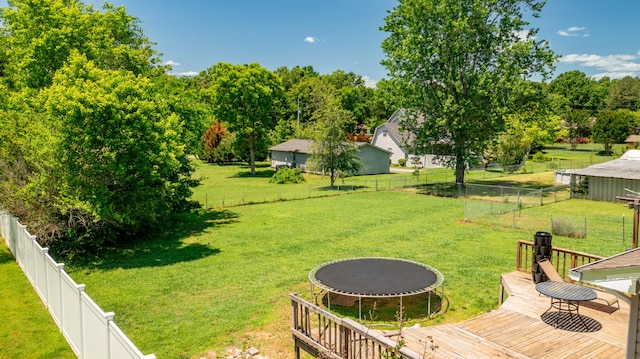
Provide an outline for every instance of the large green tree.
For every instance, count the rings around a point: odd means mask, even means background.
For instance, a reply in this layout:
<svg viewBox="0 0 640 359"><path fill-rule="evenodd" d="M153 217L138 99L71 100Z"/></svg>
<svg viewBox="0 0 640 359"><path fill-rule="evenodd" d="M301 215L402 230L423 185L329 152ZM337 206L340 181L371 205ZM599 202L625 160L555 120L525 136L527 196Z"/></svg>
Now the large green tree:
<svg viewBox="0 0 640 359"><path fill-rule="evenodd" d="M0 86L0 201L3 207L19 217L41 241L48 243L54 252L70 255L101 248L106 244L143 237L147 229L164 225L169 214L191 208L190 193L192 167L185 154L192 150L203 119L201 108L188 101L192 96L178 79L165 75L157 57L135 18L127 14L124 8L107 4L100 10L76 0L9 0L8 7L0 9L0 70L2 74Z"/></svg>
<svg viewBox="0 0 640 359"><path fill-rule="evenodd" d="M550 93L563 96L566 100L569 107L574 110L583 110L588 111L592 115L603 108L607 90L606 86L600 86L597 81L587 76L582 71L576 70L572 70L561 74L551 81L548 89Z"/></svg>
<svg viewBox="0 0 640 359"><path fill-rule="evenodd" d="M632 111L624 109L614 111L610 110L601 111L597 114L595 122L592 129L593 140L603 144L605 152L609 154L612 152L612 145L616 143L623 143L628 136L632 133L636 125L636 120Z"/></svg>
<svg viewBox="0 0 640 359"><path fill-rule="evenodd" d="M58 71L51 86L40 94L43 107L57 136L53 148L54 165L49 176L58 186L60 198L56 205L71 225L69 229L76 238L89 237L96 247L100 241L115 241L118 235L128 238L160 225L172 213L192 209L190 186L197 184L191 178L193 168L187 157L181 138L180 117L169 108L160 93L155 92L153 83L148 79L128 71L99 69L82 55L72 55L67 66Z"/></svg>
<svg viewBox="0 0 640 359"><path fill-rule="evenodd" d="M613 80L610 86L607 101L608 105L613 108L619 108L628 109L633 111L637 110L640 104L640 79L627 76L621 79Z"/></svg>
<svg viewBox="0 0 640 359"><path fill-rule="evenodd" d="M546 41L536 39L537 30L531 29L524 38L520 35L529 24L523 17L523 11L530 11L533 16L538 16L544 3L530 0L401 0L397 6L390 12L382 29L390 34L381 44L387 58L382 62L389 71L390 75L401 83L405 90L405 105L413 110L412 120L407 121L407 128L415 133L417 143L426 149L431 142L449 143L450 166L455 169L456 182L462 185L468 164L484 151L503 128L503 115L509 112L510 98L519 79L540 73L545 79L555 58ZM418 122L419 115L425 120Z"/></svg>
<svg viewBox="0 0 640 359"><path fill-rule="evenodd" d="M213 112L216 118L228 126L228 130L235 135L237 143L236 148L246 149L251 172L255 175L255 157L257 149L266 148L269 131L273 129L277 123L278 107L284 98L284 92L280 78L273 73L256 63L245 65L234 65L226 63L218 63L207 70L201 77L211 78L211 86L209 90L211 97Z"/></svg>
<svg viewBox="0 0 640 359"><path fill-rule="evenodd" d="M566 131L569 142L572 150L576 150L579 143L584 142L583 139L591 135L591 131L593 119L589 111L581 109L571 109L562 115L564 121L563 125Z"/></svg>
<svg viewBox="0 0 640 359"><path fill-rule="evenodd" d="M6 38L6 47L12 50L7 52L7 61L4 72L13 87L42 88L51 84L55 72L62 67L73 50L80 52L99 66L106 69L127 69L137 74L150 72L157 68L159 61L148 39L144 36L136 18L127 14L124 8L105 4L101 12L78 0L8 0L8 8L3 8L0 13L0 23Z"/></svg>
<svg viewBox="0 0 640 359"><path fill-rule="evenodd" d="M333 99L314 114L318 117L314 127L314 143L312 146L312 156L307 162L307 166L309 170L329 175L331 186L332 188L337 178L343 175L352 175L358 173L364 166L357 154L358 150L354 142L348 141L344 129L352 121L350 112L340 109Z"/></svg>

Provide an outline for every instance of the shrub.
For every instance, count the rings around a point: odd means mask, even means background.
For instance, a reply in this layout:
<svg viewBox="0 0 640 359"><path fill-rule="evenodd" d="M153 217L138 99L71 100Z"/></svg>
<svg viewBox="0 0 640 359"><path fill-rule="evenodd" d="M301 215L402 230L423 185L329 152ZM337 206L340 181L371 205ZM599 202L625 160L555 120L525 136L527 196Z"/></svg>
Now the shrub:
<svg viewBox="0 0 640 359"><path fill-rule="evenodd" d="M406 160L405 158L401 158L398 160L398 164L403 167L405 166L407 161Z"/></svg>
<svg viewBox="0 0 640 359"><path fill-rule="evenodd" d="M549 159L544 153L540 151L541 152L537 152L533 155L532 160L534 162L545 162L549 161Z"/></svg>
<svg viewBox="0 0 640 359"><path fill-rule="evenodd" d="M561 219L552 219L552 235L564 236L572 238L584 238L586 237L585 233L575 229L570 221Z"/></svg>
<svg viewBox="0 0 640 359"><path fill-rule="evenodd" d="M299 183L306 182L299 168L283 168L276 171L269 181L271 183L283 184L290 183Z"/></svg>

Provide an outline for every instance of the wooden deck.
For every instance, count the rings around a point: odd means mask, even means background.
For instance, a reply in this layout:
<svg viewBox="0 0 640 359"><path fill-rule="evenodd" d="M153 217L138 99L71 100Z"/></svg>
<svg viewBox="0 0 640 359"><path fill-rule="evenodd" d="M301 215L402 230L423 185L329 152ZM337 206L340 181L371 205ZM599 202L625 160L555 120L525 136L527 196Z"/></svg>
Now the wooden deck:
<svg viewBox="0 0 640 359"><path fill-rule="evenodd" d="M624 358L629 316L629 306L620 300L620 308L613 311L602 305L589 302L580 305L580 314L588 325L588 329L578 320L570 321L568 317L561 316L557 329L553 326L556 316L555 308L543 315L550 305L549 297L539 296L528 272L512 272L502 276L502 282L508 297L498 309L460 323L417 328L405 328L402 333L407 347L427 358L615 358ZM434 350L429 350L427 339L430 335L433 339L433 345L438 347ZM386 335L393 334L389 332L382 332Z"/></svg>

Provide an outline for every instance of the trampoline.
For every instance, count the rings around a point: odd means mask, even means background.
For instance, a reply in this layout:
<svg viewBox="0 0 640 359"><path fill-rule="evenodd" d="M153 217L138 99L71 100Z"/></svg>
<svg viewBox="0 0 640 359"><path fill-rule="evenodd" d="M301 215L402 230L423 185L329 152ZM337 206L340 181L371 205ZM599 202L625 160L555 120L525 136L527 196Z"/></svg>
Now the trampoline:
<svg viewBox="0 0 640 359"><path fill-rule="evenodd" d="M309 273L312 298L315 292L315 286L327 292L352 297L357 297L359 304L359 314L361 318L361 298L391 298L396 297L400 298L400 304L402 308L402 297L429 293L427 304L427 314L431 316L431 294L439 287L444 294L444 278L440 272L434 268L424 264L408 260L392 258L364 257L337 260L319 265ZM328 295L328 307L331 308L330 295Z"/></svg>

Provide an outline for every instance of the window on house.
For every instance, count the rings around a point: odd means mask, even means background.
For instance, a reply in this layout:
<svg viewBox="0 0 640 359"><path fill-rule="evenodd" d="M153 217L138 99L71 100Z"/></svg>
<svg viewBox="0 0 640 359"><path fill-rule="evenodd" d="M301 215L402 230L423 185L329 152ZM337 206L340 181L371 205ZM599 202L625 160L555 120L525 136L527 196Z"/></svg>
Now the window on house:
<svg viewBox="0 0 640 359"><path fill-rule="evenodd" d="M383 130L383 137L387 137L387 130Z"/></svg>

